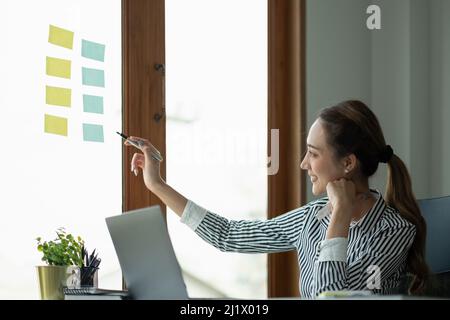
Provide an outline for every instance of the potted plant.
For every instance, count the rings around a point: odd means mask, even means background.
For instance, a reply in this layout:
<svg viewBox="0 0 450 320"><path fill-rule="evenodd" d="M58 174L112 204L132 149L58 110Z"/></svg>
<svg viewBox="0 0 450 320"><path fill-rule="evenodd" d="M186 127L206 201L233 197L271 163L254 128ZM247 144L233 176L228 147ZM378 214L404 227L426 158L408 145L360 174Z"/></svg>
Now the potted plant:
<svg viewBox="0 0 450 320"><path fill-rule="evenodd" d="M48 300L55 300L64 299L63 287L68 286L77 286L80 282L80 269L83 265L83 256L82 252L84 244L83 239L79 236L75 238L73 235L67 233L64 228L56 230L57 238L51 241L43 241L39 236L37 239L37 250L43 254L42 261L46 262L47 266L37 266L41 299Z"/></svg>

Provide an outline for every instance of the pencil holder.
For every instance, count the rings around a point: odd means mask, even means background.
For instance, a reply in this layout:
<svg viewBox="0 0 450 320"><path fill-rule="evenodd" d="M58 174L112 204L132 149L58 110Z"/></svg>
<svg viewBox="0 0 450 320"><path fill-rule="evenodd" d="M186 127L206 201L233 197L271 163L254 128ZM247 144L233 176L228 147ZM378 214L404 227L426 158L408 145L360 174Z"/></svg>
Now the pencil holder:
<svg viewBox="0 0 450 320"><path fill-rule="evenodd" d="M81 267L80 272L81 282L81 286L84 287L98 287L98 267L94 267L90 266L92 267Z"/></svg>

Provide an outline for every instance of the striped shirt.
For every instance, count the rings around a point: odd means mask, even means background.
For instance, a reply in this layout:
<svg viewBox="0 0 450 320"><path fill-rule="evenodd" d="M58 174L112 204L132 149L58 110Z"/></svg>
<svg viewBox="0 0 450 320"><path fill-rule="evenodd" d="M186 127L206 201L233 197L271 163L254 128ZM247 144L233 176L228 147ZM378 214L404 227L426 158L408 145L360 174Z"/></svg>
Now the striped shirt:
<svg viewBox="0 0 450 320"><path fill-rule="evenodd" d="M300 273L299 289L302 298L315 298L321 292L341 290L370 290L374 293L388 294L396 290L406 270L406 259L415 236L415 226L400 216L399 211L387 206L379 191L370 190L377 199L373 207L358 221L350 225L348 238L325 239L327 228L330 222L330 205L327 197L319 199L275 218L263 221L233 221L206 210L189 200L181 217L181 221L189 226L204 240L222 251L248 253L270 253L297 250Z"/></svg>

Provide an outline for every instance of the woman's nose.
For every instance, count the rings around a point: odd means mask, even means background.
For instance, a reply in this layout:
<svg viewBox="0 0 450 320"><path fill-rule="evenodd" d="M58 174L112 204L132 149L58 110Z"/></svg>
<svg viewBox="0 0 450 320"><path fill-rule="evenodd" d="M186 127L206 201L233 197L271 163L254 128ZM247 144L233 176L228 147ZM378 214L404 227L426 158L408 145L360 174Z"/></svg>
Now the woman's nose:
<svg viewBox="0 0 450 320"><path fill-rule="evenodd" d="M301 169L305 170L309 169L307 167L307 156L305 156L302 161L300 166L301 168Z"/></svg>

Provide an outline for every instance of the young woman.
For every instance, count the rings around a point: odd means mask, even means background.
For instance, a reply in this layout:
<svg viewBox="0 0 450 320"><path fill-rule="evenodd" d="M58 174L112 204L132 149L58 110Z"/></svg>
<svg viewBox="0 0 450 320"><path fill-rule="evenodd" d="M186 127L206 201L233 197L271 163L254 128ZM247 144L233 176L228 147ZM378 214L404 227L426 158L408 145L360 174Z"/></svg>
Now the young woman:
<svg viewBox="0 0 450 320"><path fill-rule="evenodd" d="M220 250L247 253L267 253L297 250L300 273L300 293L303 298L313 298L324 291L347 290L371 290L375 293L387 294L396 292L402 278L408 273L414 276L409 290L413 293L419 292L423 287L428 268L424 258L426 226L412 191L410 177L403 162L386 143L377 118L365 104L359 101L345 101L335 106L323 109L311 127L307 139L308 149L300 167L307 171L312 183L313 195L319 195L327 192L327 196L272 219L264 221L231 221L207 210L184 197L164 182L160 176L159 163L151 154L158 151L147 140L136 137L129 138L140 143L142 153L134 153L130 169L137 174L138 168L142 169L145 186L181 217L181 221L194 230L200 237ZM379 163L386 163L388 167L388 180L384 199L378 190L369 189L368 178L376 172Z"/></svg>

